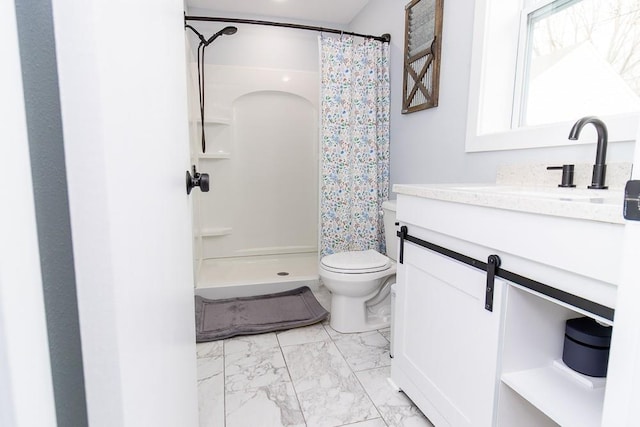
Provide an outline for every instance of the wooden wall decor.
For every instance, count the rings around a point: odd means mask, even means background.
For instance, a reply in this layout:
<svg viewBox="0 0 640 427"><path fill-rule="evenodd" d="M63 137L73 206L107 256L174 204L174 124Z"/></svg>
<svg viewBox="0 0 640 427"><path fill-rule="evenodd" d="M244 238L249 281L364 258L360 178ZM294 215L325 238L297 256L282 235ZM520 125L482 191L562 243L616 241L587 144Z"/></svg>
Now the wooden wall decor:
<svg viewBox="0 0 640 427"><path fill-rule="evenodd" d="M403 82L403 96L402 113L405 114L438 106L441 47L443 12L443 0L413 0L406 6L405 23L404 71Z"/></svg>

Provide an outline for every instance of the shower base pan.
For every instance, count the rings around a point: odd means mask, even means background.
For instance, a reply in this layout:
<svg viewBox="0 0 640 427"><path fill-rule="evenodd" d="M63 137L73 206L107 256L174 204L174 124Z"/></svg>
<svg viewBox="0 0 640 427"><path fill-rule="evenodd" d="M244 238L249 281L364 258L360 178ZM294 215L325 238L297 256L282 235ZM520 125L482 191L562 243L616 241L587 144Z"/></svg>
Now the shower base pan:
<svg viewBox="0 0 640 427"><path fill-rule="evenodd" d="M318 263L318 253L313 253L306 253L229 258L207 259L203 260L199 269L195 294L210 299L216 299L260 295L291 290L305 285L315 291L319 286Z"/></svg>

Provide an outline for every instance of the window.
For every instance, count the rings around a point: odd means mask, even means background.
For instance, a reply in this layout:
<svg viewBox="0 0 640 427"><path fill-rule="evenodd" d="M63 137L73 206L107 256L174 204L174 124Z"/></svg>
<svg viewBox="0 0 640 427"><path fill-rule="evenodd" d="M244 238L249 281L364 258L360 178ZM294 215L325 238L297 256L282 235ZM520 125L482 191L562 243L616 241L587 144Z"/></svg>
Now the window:
<svg viewBox="0 0 640 427"><path fill-rule="evenodd" d="M635 138L640 108L640 0L526 0L522 3L508 0L480 0L476 13L470 94L467 151L478 151L567 144L568 131L575 120L586 115L597 115L602 117L610 128L615 128L618 140L631 140Z"/></svg>
<svg viewBox="0 0 640 427"><path fill-rule="evenodd" d="M558 0L526 14L526 39L524 53L522 96L520 105L515 105L514 111L519 112L517 124L522 126L543 124L572 119L587 115L608 115L640 111L640 0Z"/></svg>

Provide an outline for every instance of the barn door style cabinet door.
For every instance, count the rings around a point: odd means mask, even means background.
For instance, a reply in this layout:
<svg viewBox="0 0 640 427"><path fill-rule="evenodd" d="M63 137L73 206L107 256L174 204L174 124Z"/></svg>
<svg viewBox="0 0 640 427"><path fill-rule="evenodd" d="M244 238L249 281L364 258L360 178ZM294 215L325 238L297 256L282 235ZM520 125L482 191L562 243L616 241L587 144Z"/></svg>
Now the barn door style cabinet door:
<svg viewBox="0 0 640 427"><path fill-rule="evenodd" d="M498 357L506 282L496 277L493 283L493 311L488 311L485 306L488 273L426 248L404 241L402 253L402 264L398 263L394 332L394 358L392 362L392 379L436 426L491 426L495 424L495 406L498 381ZM409 232L418 235L426 231L409 225ZM429 238L428 233L421 238Z"/></svg>

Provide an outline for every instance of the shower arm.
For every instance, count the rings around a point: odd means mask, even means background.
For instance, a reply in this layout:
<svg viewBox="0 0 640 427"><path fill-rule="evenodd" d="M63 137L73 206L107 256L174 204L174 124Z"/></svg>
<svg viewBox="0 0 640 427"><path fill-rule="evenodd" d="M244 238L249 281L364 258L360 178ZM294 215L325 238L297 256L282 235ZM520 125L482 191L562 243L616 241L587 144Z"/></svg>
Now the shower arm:
<svg viewBox="0 0 640 427"><path fill-rule="evenodd" d="M191 30L197 35L200 40L200 43L205 45L205 46L209 44L210 42L207 41L202 34L198 32L195 28L190 25L185 23L185 28L187 28Z"/></svg>

